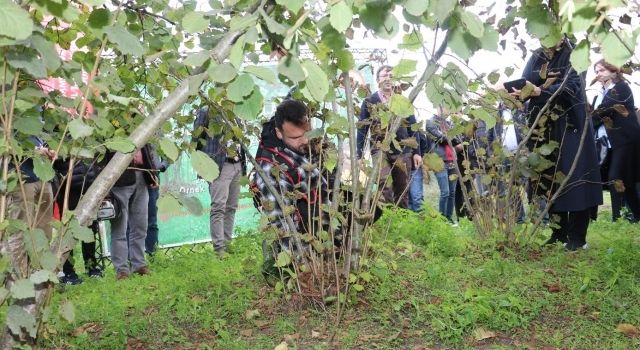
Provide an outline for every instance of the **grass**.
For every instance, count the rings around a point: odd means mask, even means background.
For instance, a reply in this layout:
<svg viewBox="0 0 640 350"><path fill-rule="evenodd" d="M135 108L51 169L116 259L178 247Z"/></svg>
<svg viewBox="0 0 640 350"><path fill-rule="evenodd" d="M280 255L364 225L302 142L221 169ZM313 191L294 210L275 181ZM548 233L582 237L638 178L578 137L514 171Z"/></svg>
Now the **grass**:
<svg viewBox="0 0 640 350"><path fill-rule="evenodd" d="M371 254L363 262L372 278L363 290L355 295L340 324L336 324L334 309L300 305L274 293L265 285L259 272L261 255L258 235L247 234L235 240L229 257L220 259L207 247L191 253L166 255L158 253L151 263L153 275L116 282L112 270L104 278L87 280L83 285L67 287L55 294L52 311L68 300L75 306L75 320L69 324L53 311L44 330L41 344L44 349L273 349L285 340L290 349L639 349L640 341L630 330L626 334L616 330L621 323L640 327L640 253L640 227L621 222L611 224L604 216L589 229L589 250L567 254L561 247L539 248L548 232L543 232L530 249L511 250L498 244L495 237L479 242L470 223L464 220L458 228L453 228L430 212L421 217L403 211L380 222Z"/></svg>

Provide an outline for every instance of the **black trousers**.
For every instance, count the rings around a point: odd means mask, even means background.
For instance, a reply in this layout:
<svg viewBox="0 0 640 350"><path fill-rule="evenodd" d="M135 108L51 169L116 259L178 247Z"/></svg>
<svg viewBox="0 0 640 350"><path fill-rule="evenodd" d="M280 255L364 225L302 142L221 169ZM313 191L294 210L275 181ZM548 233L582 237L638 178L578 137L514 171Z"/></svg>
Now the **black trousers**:
<svg viewBox="0 0 640 350"><path fill-rule="evenodd" d="M565 243L567 243L568 249L576 249L586 244L586 237L590 219L590 215L591 209L581 210L583 211L561 212L556 212L552 213L552 218L554 223L559 226L552 229L552 239Z"/></svg>

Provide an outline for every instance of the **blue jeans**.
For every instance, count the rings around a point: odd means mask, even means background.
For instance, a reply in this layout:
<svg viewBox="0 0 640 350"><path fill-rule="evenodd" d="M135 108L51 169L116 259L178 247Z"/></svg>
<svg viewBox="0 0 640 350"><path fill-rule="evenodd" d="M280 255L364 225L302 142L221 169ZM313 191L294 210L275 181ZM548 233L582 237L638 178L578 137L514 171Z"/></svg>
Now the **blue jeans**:
<svg viewBox="0 0 640 350"><path fill-rule="evenodd" d="M409 191L409 209L415 212L421 211L423 200L423 176L422 167L420 167L412 171L410 184Z"/></svg>
<svg viewBox="0 0 640 350"><path fill-rule="evenodd" d="M440 213L444 216L451 222L455 203L455 191L457 180L449 180L449 170L445 169L445 170L435 173L436 178L439 186L440 192L439 209Z"/></svg>
<svg viewBox="0 0 640 350"><path fill-rule="evenodd" d="M145 249L147 253L153 253L155 250L158 243L158 234L157 215L158 209L157 205L157 201L159 197L159 187L153 188L149 186L148 187L149 200L148 205L148 222L147 235L145 241Z"/></svg>

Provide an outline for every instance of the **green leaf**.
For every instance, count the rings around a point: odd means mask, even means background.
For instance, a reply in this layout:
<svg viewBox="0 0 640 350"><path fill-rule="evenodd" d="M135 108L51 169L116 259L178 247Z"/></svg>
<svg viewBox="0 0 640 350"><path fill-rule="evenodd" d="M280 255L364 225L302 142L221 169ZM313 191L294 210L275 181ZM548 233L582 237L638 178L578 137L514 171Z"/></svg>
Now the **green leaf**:
<svg viewBox="0 0 640 350"><path fill-rule="evenodd" d="M161 138L158 142L161 149L164 154L171 160L175 162L178 159L179 155L179 150L177 146L176 146L174 142L166 138Z"/></svg>
<svg viewBox="0 0 640 350"><path fill-rule="evenodd" d="M305 81L305 86L309 91L314 100L318 102L322 102L327 94L329 89L329 83L326 75L322 69L314 62L310 60L306 60L301 64L307 73L307 78Z"/></svg>
<svg viewBox="0 0 640 350"><path fill-rule="evenodd" d="M260 79L272 84L276 83L276 78L277 80L275 73L269 68L261 66L247 66L243 68L245 72L252 74Z"/></svg>
<svg viewBox="0 0 640 350"><path fill-rule="evenodd" d="M104 27L108 25L111 21L111 12L107 9L101 8L93 10L89 16L88 21L89 26L93 28L99 29Z"/></svg>
<svg viewBox="0 0 640 350"><path fill-rule="evenodd" d="M47 78L47 73L46 68L43 60L41 60L33 54L25 53L21 53L11 52L6 55L6 59L9 64L13 67L17 69L22 69L27 73L35 78Z"/></svg>
<svg viewBox="0 0 640 350"><path fill-rule="evenodd" d="M344 72L346 72L352 69L355 65L355 61L352 53L349 51L345 49L340 49L342 50L338 50L334 51L334 55L336 56L337 62L337 67Z"/></svg>
<svg viewBox="0 0 640 350"><path fill-rule="evenodd" d="M482 38L484 34L484 25L481 19L476 15L470 12L466 11L461 11L460 16L461 20L468 32L472 35L477 38Z"/></svg>
<svg viewBox="0 0 640 350"><path fill-rule="evenodd" d="M429 0L429 10L434 14L436 18L440 23L444 23L447 18L452 11L455 7L457 3L456 1L446 0Z"/></svg>
<svg viewBox="0 0 640 350"><path fill-rule="evenodd" d="M596 10L596 3L585 2L576 4L576 10L573 15L571 21L568 23L569 27L567 31L573 33L577 33L587 31L591 25L598 17Z"/></svg>
<svg viewBox="0 0 640 350"><path fill-rule="evenodd" d="M82 242L89 243L94 242L95 240L93 231L89 227L80 225L77 219L74 218L71 222L69 228L72 234L73 238Z"/></svg>
<svg viewBox="0 0 640 350"><path fill-rule="evenodd" d="M222 83L227 83L234 79L237 74L237 70L231 64L227 63L223 63L218 65L210 66L208 70L209 79L215 82Z"/></svg>
<svg viewBox="0 0 640 350"><path fill-rule="evenodd" d="M413 80L413 76L414 76L416 71L417 61L408 59L401 59L399 63L395 66L394 66L392 71L394 79L405 79L409 78L409 80Z"/></svg>
<svg viewBox="0 0 640 350"><path fill-rule="evenodd" d="M590 49L589 40L585 39L578 43L572 51L570 58L571 65L577 73L581 73L589 69L590 65L589 57Z"/></svg>
<svg viewBox="0 0 640 350"><path fill-rule="evenodd" d="M289 252L285 251L280 251L282 252L278 253L275 265L278 267L286 267L290 265L292 261L291 259L291 255Z"/></svg>
<svg viewBox="0 0 640 350"><path fill-rule="evenodd" d="M39 270L31 274L30 279L35 285L41 284L47 282L52 282L57 283L58 281L56 274L49 270Z"/></svg>
<svg viewBox="0 0 640 350"><path fill-rule="evenodd" d="M493 128L496 124L496 117L491 114L484 109L483 108L479 108L471 111L472 116L485 122L486 128L487 129L489 129Z"/></svg>
<svg viewBox="0 0 640 350"><path fill-rule="evenodd" d="M403 117L407 117L414 114L414 110L413 106L408 98L402 95L394 94L390 100L389 107L390 111L398 116Z"/></svg>
<svg viewBox="0 0 640 350"><path fill-rule="evenodd" d="M258 13L247 16L234 16L230 21L230 26L229 31L239 31L249 27L257 25Z"/></svg>
<svg viewBox="0 0 640 350"><path fill-rule="evenodd" d="M31 37L31 41L33 46L40 54L42 60L43 60L46 67L49 71L54 71L61 66L61 62L60 57L55 48L52 42L48 41L42 35L38 34Z"/></svg>
<svg viewBox="0 0 640 350"><path fill-rule="evenodd" d="M422 34L419 32L410 32L412 33L404 34L402 42L398 46L400 49L415 50L421 49L424 41L423 38Z"/></svg>
<svg viewBox="0 0 640 350"><path fill-rule="evenodd" d="M124 153L131 153L135 151L136 147L134 143L127 138L121 137L115 137L105 142L105 146L113 151Z"/></svg>
<svg viewBox="0 0 640 350"><path fill-rule="evenodd" d="M63 300L60 304L59 309L60 314L66 321L70 323L74 322L75 318L75 309L72 303L67 300Z"/></svg>
<svg viewBox="0 0 640 350"><path fill-rule="evenodd" d="M21 299L35 298L35 291L34 284L31 280L27 279L22 279L15 281L10 290L14 299L23 300Z"/></svg>
<svg viewBox="0 0 640 350"><path fill-rule="evenodd" d="M353 289L359 292L365 291L364 290L364 286L360 284L354 284L353 287Z"/></svg>
<svg viewBox="0 0 640 350"><path fill-rule="evenodd" d="M206 62L207 60L211 58L211 53L208 51L202 51L192 54L191 54L182 62L186 65L191 66L200 66Z"/></svg>
<svg viewBox="0 0 640 350"><path fill-rule="evenodd" d="M180 211L181 206L177 199L173 195L169 194L163 194L159 199L157 203L159 212L168 213L174 213Z"/></svg>
<svg viewBox="0 0 640 350"><path fill-rule="evenodd" d="M449 42L449 48L462 59L465 60L469 59L473 55L474 51L473 37L470 35L458 29L450 29L453 31L450 37Z"/></svg>
<svg viewBox="0 0 640 350"><path fill-rule="evenodd" d="M83 118L74 118L68 125L69 131L73 139L77 139L90 136L92 135L94 128L84 123Z"/></svg>
<svg viewBox="0 0 640 350"><path fill-rule="evenodd" d="M200 216L203 214L204 208L199 198L192 196L187 196L182 193L179 193L177 198L180 204L189 211L190 214L196 216Z"/></svg>
<svg viewBox="0 0 640 350"><path fill-rule="evenodd" d="M50 161L48 159L40 157L32 157L34 168L34 172L37 177L42 181L47 182L55 177L55 172Z"/></svg>
<svg viewBox="0 0 640 350"><path fill-rule="evenodd" d="M202 12L192 11L194 12L187 12L183 18L181 23L184 30L189 33L197 33L205 31L209 26L210 21L206 18Z"/></svg>
<svg viewBox="0 0 640 350"><path fill-rule="evenodd" d="M284 35L287 31L287 27L279 23L267 14L266 13L265 11L261 11L261 13L269 32L280 35Z"/></svg>
<svg viewBox="0 0 640 350"><path fill-rule="evenodd" d="M144 54L144 49L138 38L125 29L122 25L118 24L113 25L113 26L105 28L104 31L109 39L111 41L116 44L117 49L124 54L130 54L134 56L140 56Z"/></svg>
<svg viewBox="0 0 640 350"><path fill-rule="evenodd" d="M280 5L284 6L290 10L295 14L296 13L302 8L304 4L304 0L276 0L276 3Z"/></svg>
<svg viewBox="0 0 640 350"><path fill-rule="evenodd" d="M498 50L499 37L499 33L490 25L486 24L484 28L484 35L480 40L481 48L490 51L494 51L494 52Z"/></svg>
<svg viewBox="0 0 640 350"><path fill-rule="evenodd" d="M0 0L0 35L6 36L18 40L22 40L28 38L31 34L33 30L33 21L28 12L23 9L11 0Z"/></svg>
<svg viewBox="0 0 640 350"><path fill-rule="evenodd" d="M406 0L404 4L404 7L407 12L413 16L417 17L422 16L429 6L429 1L423 0Z"/></svg>
<svg viewBox="0 0 640 350"><path fill-rule="evenodd" d="M264 98L259 89L254 89L250 96L243 101L234 105L233 111L236 116L241 119L246 120L255 120L262 111L263 107Z"/></svg>
<svg viewBox="0 0 640 350"><path fill-rule="evenodd" d="M300 62L297 58L290 56L282 57L278 65L278 73L286 77L292 81L292 82L297 83L304 80L306 76L304 71Z"/></svg>
<svg viewBox="0 0 640 350"><path fill-rule="evenodd" d="M216 179L219 175L219 169L217 165L208 155L201 151L195 151L191 153L191 160L193 168L200 177L209 182L211 182Z"/></svg>
<svg viewBox="0 0 640 350"><path fill-rule="evenodd" d="M525 13L527 21L526 24L526 28L529 34L539 39L543 39L545 37L550 33L551 29L554 25L553 21L550 14L542 4L538 3L538 4L524 8Z"/></svg>
<svg viewBox="0 0 640 350"><path fill-rule="evenodd" d="M26 251L31 255L34 256L48 249L49 247L49 242L47 237L42 229L36 228L36 229L24 231L23 233L23 237Z"/></svg>
<svg viewBox="0 0 640 350"><path fill-rule="evenodd" d="M625 64L632 57L635 50L635 39L629 36L626 32L618 31L618 37L613 31L607 34L601 44L602 52L604 58L607 62L619 67Z"/></svg>
<svg viewBox="0 0 640 350"><path fill-rule="evenodd" d="M17 117L14 122L13 127L18 131L26 135L39 135L43 128L43 124L41 120L37 117Z"/></svg>
<svg viewBox="0 0 640 350"><path fill-rule="evenodd" d="M244 35L239 38L235 42L232 47L229 54L229 61L235 68L240 69L242 63L244 59L244 49L246 42L245 36Z"/></svg>
<svg viewBox="0 0 640 350"><path fill-rule="evenodd" d="M7 310L6 323L9 328L13 334L21 334L23 328L27 331L32 338L36 338L36 321L34 316L30 314L26 311L20 306L14 304L9 306Z"/></svg>
<svg viewBox="0 0 640 350"><path fill-rule="evenodd" d="M437 173L438 172L444 170L444 162L440 156L434 153L426 153L422 158L422 163L427 166L428 169L432 171Z"/></svg>
<svg viewBox="0 0 640 350"><path fill-rule="evenodd" d="M40 254L39 259L40 266L44 269L49 270L53 270L57 267L59 262L57 257L52 253L49 251L45 251Z"/></svg>
<svg viewBox="0 0 640 350"><path fill-rule="evenodd" d="M124 106L128 106L134 98L128 97L119 96L111 94L108 94L107 97L109 101L111 101L115 102Z"/></svg>
<svg viewBox="0 0 640 350"><path fill-rule="evenodd" d="M90 6L96 7L101 6L107 1L105 0L81 0L79 1Z"/></svg>
<svg viewBox="0 0 640 350"><path fill-rule="evenodd" d="M246 96L250 95L254 91L255 84L253 80L250 75L246 74L242 74L237 77L233 82L228 85L227 90L227 96L231 101L238 102L242 102Z"/></svg>
<svg viewBox="0 0 640 350"><path fill-rule="evenodd" d="M329 17L331 26L341 33L345 32L350 26L353 18L353 13L351 7L344 1L340 1L332 6L330 10Z"/></svg>

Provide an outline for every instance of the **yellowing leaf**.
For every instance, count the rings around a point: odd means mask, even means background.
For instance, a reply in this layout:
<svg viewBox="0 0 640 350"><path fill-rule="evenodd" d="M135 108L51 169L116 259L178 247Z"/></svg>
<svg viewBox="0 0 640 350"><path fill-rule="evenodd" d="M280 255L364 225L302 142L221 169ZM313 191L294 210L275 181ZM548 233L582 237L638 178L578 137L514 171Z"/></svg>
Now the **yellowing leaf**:
<svg viewBox="0 0 640 350"><path fill-rule="evenodd" d="M288 344L284 341L282 342L273 349L275 350L288 350Z"/></svg>
<svg viewBox="0 0 640 350"><path fill-rule="evenodd" d="M479 341L496 337L496 334L481 327L479 328L478 328L473 331L473 335L476 340Z"/></svg>
<svg viewBox="0 0 640 350"><path fill-rule="evenodd" d="M621 115L621 116L626 117L629 115L629 112L625 106L621 104L615 104L613 107L615 111Z"/></svg>
<svg viewBox="0 0 640 350"><path fill-rule="evenodd" d="M640 332L637 327L633 325L624 323L620 323L616 328L617 331L622 333L626 336L629 337L634 338L640 334Z"/></svg>

